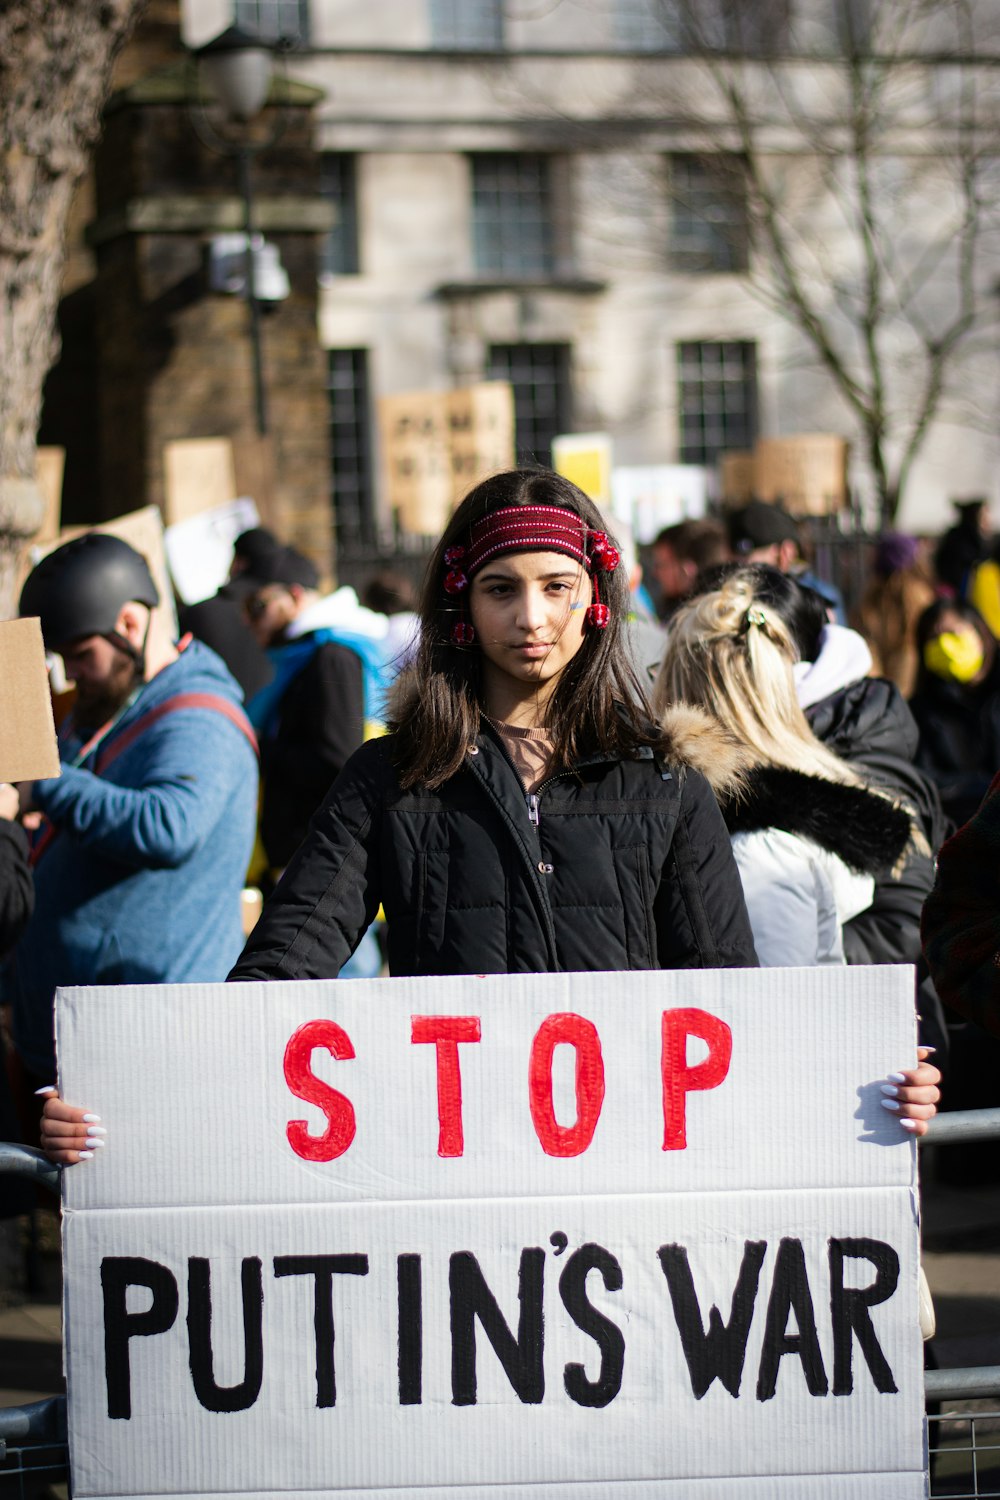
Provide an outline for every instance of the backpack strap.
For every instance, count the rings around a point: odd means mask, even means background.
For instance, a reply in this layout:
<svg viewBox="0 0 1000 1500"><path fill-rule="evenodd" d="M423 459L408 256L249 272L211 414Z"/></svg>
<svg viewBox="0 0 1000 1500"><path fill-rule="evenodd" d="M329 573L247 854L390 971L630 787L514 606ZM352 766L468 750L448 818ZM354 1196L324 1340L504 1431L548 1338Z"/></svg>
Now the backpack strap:
<svg viewBox="0 0 1000 1500"><path fill-rule="evenodd" d="M250 745L256 756L259 752L256 736L244 712L223 696L206 693L190 692L178 694L163 701L138 718L127 730L98 752L94 770L99 775L121 754L133 744L153 723L175 711L192 708L206 709L220 714L236 727Z"/></svg>
<svg viewBox="0 0 1000 1500"><path fill-rule="evenodd" d="M244 713L229 700L219 695L195 692L178 694L160 703L141 716L122 734L106 747L102 745L98 751L93 774L101 775L114 760L137 740L148 727L168 714L183 709L195 708L206 709L218 713L235 726L248 742L256 756L259 752L255 734ZM32 867L36 866L43 855L59 832L58 827L47 819L33 845L29 857Z"/></svg>

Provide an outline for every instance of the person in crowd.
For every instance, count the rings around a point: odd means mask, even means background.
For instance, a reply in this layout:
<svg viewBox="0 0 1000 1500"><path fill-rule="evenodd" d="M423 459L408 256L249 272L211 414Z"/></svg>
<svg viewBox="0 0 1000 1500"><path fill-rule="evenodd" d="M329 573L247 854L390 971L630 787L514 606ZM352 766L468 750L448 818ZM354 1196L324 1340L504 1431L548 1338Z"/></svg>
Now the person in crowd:
<svg viewBox="0 0 1000 1500"><path fill-rule="evenodd" d="M895 683L905 699L909 698L915 687L919 662L915 638L916 623L921 613L934 601L935 592L929 569L922 559L920 543L916 537L897 532L887 532L880 537L875 548L872 573L861 599L854 622L871 649L874 673Z"/></svg>
<svg viewBox="0 0 1000 1500"><path fill-rule="evenodd" d="M741 508L731 512L727 517L732 555L740 562L765 564L789 574L802 584L811 588L824 599L834 621L841 625L847 624L843 598L835 584L820 577L810 569L802 555L799 523L780 506L753 499Z"/></svg>
<svg viewBox="0 0 1000 1500"><path fill-rule="evenodd" d="M46 648L60 655L75 689L74 708L60 730L61 776L21 787L22 812L35 808L45 816L33 848L35 911L3 976L3 996L13 1004L14 1042L26 1073L47 1085L54 1076L52 1001L57 985L215 981L223 976L241 946L240 894L253 842L258 787L255 738L240 706L239 688L216 654L196 641L179 648L152 628L158 593L144 558L118 537L91 532L52 551L30 574L21 593L20 615L39 617Z"/></svg>
<svg viewBox="0 0 1000 1500"><path fill-rule="evenodd" d="M986 796L969 821L944 844L939 855L936 882L923 911L924 952L941 996L955 1011L1000 1040L1000 773L991 783Z"/></svg>
<svg viewBox="0 0 1000 1500"><path fill-rule="evenodd" d="M292 547L270 555L244 604L245 611L256 640L267 652L273 668L273 680L251 701L247 712L260 734L262 779L261 834L267 859L275 875L284 868L307 833L312 818L330 786L369 732L377 732L384 709L387 618L361 607L353 590L345 587L328 596L321 595L316 564Z"/></svg>
<svg viewBox="0 0 1000 1500"><path fill-rule="evenodd" d="M280 551L280 544L274 534L261 526L241 533L233 543L233 556L228 579L212 597L181 609L179 619L182 636L188 632L219 655L241 687L246 703L265 686L272 676L272 667L247 626L243 608L244 602L255 587L254 578L266 575L268 559Z"/></svg>
<svg viewBox="0 0 1000 1500"><path fill-rule="evenodd" d="M16 787L8 783L0 783L0 960L11 951L27 924L34 908L34 890L29 858L27 836L17 820L20 812L20 797Z"/></svg>
<svg viewBox="0 0 1000 1500"><path fill-rule="evenodd" d="M457 509L430 561L421 609L421 642L415 666L396 684L390 733L361 747L331 790L230 976L235 980L333 977L383 901L388 919L390 968L393 975L622 970L753 966L757 960L730 838L707 779L680 759L677 742L653 722L623 640L629 592L615 545L593 503L569 481L548 470L500 472L475 487ZM86 1138L82 1111L54 1098L46 1106L46 1148L56 1161L75 1162ZM899 1082L900 1123L921 1134L937 1100L936 1071L923 1061Z"/></svg>
<svg viewBox="0 0 1000 1500"><path fill-rule="evenodd" d="M970 571L967 589L967 599L980 614L995 639L1000 638L1000 538L991 543L989 555Z"/></svg>
<svg viewBox="0 0 1000 1500"><path fill-rule="evenodd" d="M760 961L769 966L845 963L844 925L872 905L876 878L906 859L913 834L911 817L893 798L876 789L812 733L798 699L794 674L801 650L773 601L777 581L771 569L740 568L730 573L715 590L696 596L679 610L671 625L653 702L669 726L679 700L703 709L742 750L747 768L746 786L734 794L721 788L722 808L732 835ZM710 738L705 750L709 767L717 761Z"/></svg>
<svg viewBox="0 0 1000 1500"><path fill-rule="evenodd" d="M943 534L934 555L934 570L941 585L953 597L964 598L970 576L989 555L991 527L988 503L984 498L977 497L952 503L959 519Z"/></svg>
<svg viewBox="0 0 1000 1500"><path fill-rule="evenodd" d="M656 537L652 546L652 571L659 590L659 611L661 619L667 620L683 599L688 596L699 572L723 562L730 556L728 534L723 523L710 518L691 518L663 528Z"/></svg>
<svg viewBox="0 0 1000 1500"><path fill-rule="evenodd" d="M628 584L628 604L626 640L633 666L644 690L648 694L662 655L664 631L643 581L643 572L631 527L616 518L616 543L620 556L620 563Z"/></svg>
<svg viewBox="0 0 1000 1500"><path fill-rule="evenodd" d="M996 641L975 608L961 600L940 599L924 611L917 623L916 638L920 659L917 687L909 703L921 734L917 762L937 784L944 811L956 826L966 823L976 810L1000 764L1000 665Z"/></svg>
<svg viewBox="0 0 1000 1500"><path fill-rule="evenodd" d="M384 647L389 670L395 675L409 664L416 652L419 634L419 623L417 591L411 580L403 573L389 568L381 570L371 577L362 592L361 603L366 609L386 617L388 624Z"/></svg>

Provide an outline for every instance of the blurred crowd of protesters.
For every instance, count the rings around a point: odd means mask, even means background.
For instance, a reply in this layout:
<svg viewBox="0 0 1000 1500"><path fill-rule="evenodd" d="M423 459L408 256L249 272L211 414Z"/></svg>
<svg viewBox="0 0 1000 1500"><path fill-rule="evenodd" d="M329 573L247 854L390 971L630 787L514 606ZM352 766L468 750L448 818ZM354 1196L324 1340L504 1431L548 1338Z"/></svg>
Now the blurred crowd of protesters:
<svg viewBox="0 0 1000 1500"><path fill-rule="evenodd" d="M121 583L97 590L104 611L90 612L61 581L97 563L108 539L67 544L39 565L26 583L21 612L41 615L47 647L62 654L78 700L62 732L63 777L0 798L0 850L7 858L0 927L16 1055L9 1068L24 1109L27 1084L52 1081L51 999L55 985L235 977L365 976L393 972L463 973L518 969L700 966L713 963L917 965L921 1042L938 1048L952 1108L996 1103L1000 1022L1000 793L986 794L1000 766L1000 562L984 501L965 502L937 547L896 532L877 539L865 588L849 610L835 583L812 570L794 517L756 499L721 519L683 520L655 538L646 579L629 535L605 535L597 512L569 485L542 471L501 477L473 492L432 557L421 603L405 576L383 573L363 590L324 589L313 561L260 527L236 540L231 576L213 598L183 610L181 642L156 643L149 630L157 595L138 555L118 542ZM647 876L614 853L615 820L551 816L539 834L540 792L555 812L594 812L606 781L640 832ZM520 647L524 681L550 684L522 697L490 631L505 632L520 595L539 597L539 636ZM272 898L240 959L239 892L248 873ZM341 869L339 905L322 933L306 927ZM702 829L695 847L680 849L676 799ZM45 824L32 832L33 884L26 875L23 817ZM545 841L545 857L520 871L533 838ZM540 573L533 559L554 557L566 574ZM672 789L667 764L687 768ZM445 842L424 849L432 825Z"/></svg>

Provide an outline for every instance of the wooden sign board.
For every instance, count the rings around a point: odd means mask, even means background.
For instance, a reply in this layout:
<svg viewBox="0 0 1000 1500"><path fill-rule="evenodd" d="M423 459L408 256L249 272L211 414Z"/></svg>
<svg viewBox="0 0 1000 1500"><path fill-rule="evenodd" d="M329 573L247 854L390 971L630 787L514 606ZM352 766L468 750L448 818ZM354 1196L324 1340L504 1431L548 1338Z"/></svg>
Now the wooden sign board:
<svg viewBox="0 0 1000 1500"><path fill-rule="evenodd" d="M167 525L171 525L238 498L232 442L227 437L172 441L164 446L165 488L165 519Z"/></svg>
<svg viewBox="0 0 1000 1500"><path fill-rule="evenodd" d="M844 508L848 502L847 482L848 443L836 435L818 434L758 440L754 452L754 493L757 498L772 503L778 503L795 515L827 515Z"/></svg>
<svg viewBox="0 0 1000 1500"><path fill-rule="evenodd" d="M0 622L0 781L12 782L59 776L60 766L40 623L36 617Z"/></svg>

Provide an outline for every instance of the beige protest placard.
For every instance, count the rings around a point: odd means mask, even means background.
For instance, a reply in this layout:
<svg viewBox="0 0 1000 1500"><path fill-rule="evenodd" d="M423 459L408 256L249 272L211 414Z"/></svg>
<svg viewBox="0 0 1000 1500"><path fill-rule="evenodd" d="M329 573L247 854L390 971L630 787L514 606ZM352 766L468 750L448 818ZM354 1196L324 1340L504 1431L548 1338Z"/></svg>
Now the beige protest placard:
<svg viewBox="0 0 1000 1500"><path fill-rule="evenodd" d="M60 766L40 623L37 617L0 622L0 780L11 782L59 776Z"/></svg>
<svg viewBox="0 0 1000 1500"><path fill-rule="evenodd" d="M232 443L228 437L168 441L164 448L165 486L165 515L167 524L171 525L237 498L236 478Z"/></svg>
<svg viewBox="0 0 1000 1500"><path fill-rule="evenodd" d="M848 443L842 438L828 433L758 440L754 452L754 494L766 502L779 503L796 515L826 515L843 508L847 503L847 467Z"/></svg>
<svg viewBox="0 0 1000 1500"><path fill-rule="evenodd" d="M390 506L397 511L402 529L415 534L436 535L442 531L455 506L473 485L489 474L514 464L514 398L509 382L484 382L447 392L420 392L382 398L378 405L380 434L385 460Z"/></svg>
<svg viewBox="0 0 1000 1500"><path fill-rule="evenodd" d="M453 509L469 490L489 474L512 467L515 461L515 429L513 391L509 382L493 380L447 393L446 408L453 478Z"/></svg>
<svg viewBox="0 0 1000 1500"><path fill-rule="evenodd" d="M397 512L402 530L417 534L435 535L442 531L452 508L453 490L446 393L425 392L381 398L378 405L380 435L385 459L389 504Z"/></svg>
<svg viewBox="0 0 1000 1500"><path fill-rule="evenodd" d="M754 454L750 451L735 451L722 455L720 467L721 495L724 506L734 507L746 504L754 496Z"/></svg>
<svg viewBox="0 0 1000 1500"><path fill-rule="evenodd" d="M58 535L61 518L62 492L65 463L65 450L60 447L39 447L36 456L36 478L44 500L44 511L42 523L36 535L38 541L48 541Z"/></svg>

